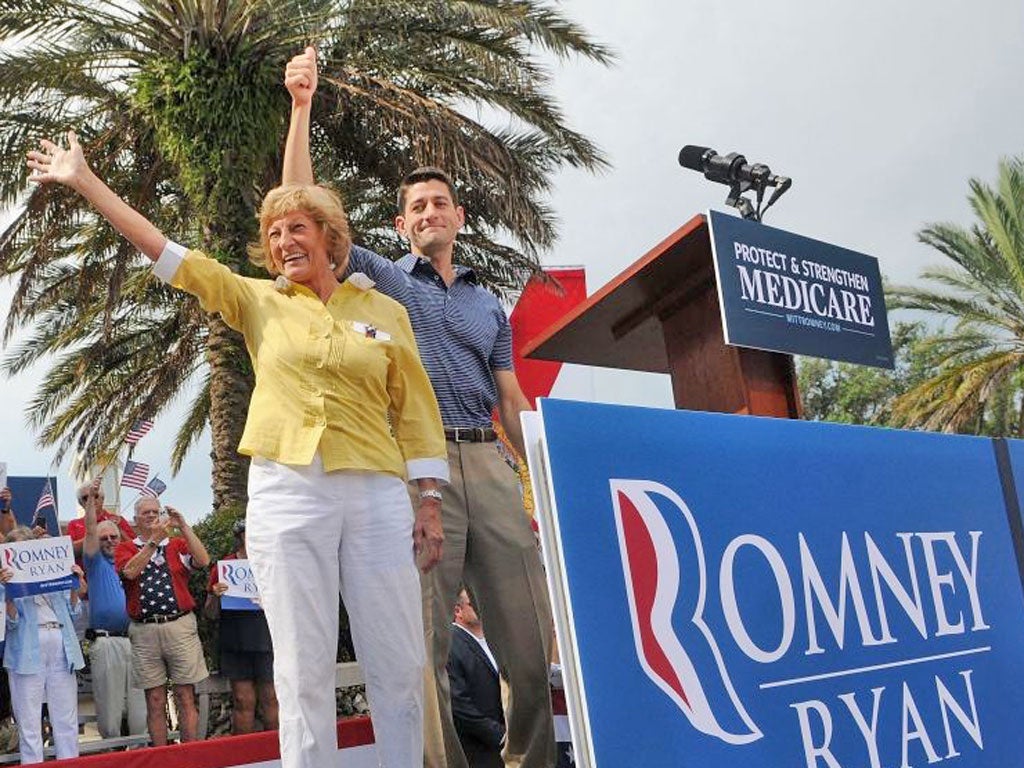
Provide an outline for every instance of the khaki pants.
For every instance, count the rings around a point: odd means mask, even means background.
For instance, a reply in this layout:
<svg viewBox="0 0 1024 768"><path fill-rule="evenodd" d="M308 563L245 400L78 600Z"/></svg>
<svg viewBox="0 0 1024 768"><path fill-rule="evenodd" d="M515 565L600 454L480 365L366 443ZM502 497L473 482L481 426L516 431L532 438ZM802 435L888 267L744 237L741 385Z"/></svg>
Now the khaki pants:
<svg viewBox="0 0 1024 768"><path fill-rule="evenodd" d="M125 637L98 636L92 641L89 652L98 730L104 738L120 737L122 718L127 714L128 734L143 734L147 732L147 712L144 690L131 686L131 667L132 651L130 641Z"/></svg>
<svg viewBox="0 0 1024 768"><path fill-rule="evenodd" d="M129 636L132 658L131 686L145 690L163 686L169 680L174 685L196 684L209 676L200 642L195 613L189 612L175 620L161 623L147 623L132 621L129 626Z"/></svg>
<svg viewBox="0 0 1024 768"><path fill-rule="evenodd" d="M427 706L425 765L436 768L442 748L449 768L468 768L453 724L446 667L451 641L451 622L460 582L464 582L474 593L487 641L509 686L505 765L526 768L553 768L557 762L547 668L552 644L552 619L544 574L534 536L522 506L517 476L500 457L494 443L458 443L447 442L451 484L443 489L444 554L442 562L422 578L426 648L431 659L427 672L428 696L432 685L436 693L436 719L431 717L431 707ZM436 743L440 734L444 745Z"/></svg>

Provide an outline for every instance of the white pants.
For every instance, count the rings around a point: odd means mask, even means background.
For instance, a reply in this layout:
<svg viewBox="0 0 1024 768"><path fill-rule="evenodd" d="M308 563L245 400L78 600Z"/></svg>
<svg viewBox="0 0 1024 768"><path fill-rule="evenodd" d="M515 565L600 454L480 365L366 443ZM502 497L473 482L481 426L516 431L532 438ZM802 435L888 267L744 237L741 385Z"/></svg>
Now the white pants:
<svg viewBox="0 0 1024 768"><path fill-rule="evenodd" d="M348 612L355 650L365 678L379 759L383 768L418 768L422 767L423 673L425 658L419 580L413 554L413 513L403 480L380 473L341 471L325 473L318 455L309 467L288 466L256 458L250 468L246 544L273 641L275 686L279 705L279 732L282 768L327 768L337 763L335 677L338 629L339 590Z"/></svg>
<svg viewBox="0 0 1024 768"><path fill-rule="evenodd" d="M131 670L132 654L130 640L126 637L97 636L92 642L89 653L98 730L104 738L120 737L122 718L127 714L128 734L142 734L147 732L147 712L144 690L131 686Z"/></svg>
<svg viewBox="0 0 1024 768"><path fill-rule="evenodd" d="M9 681L13 711L18 727L22 765L44 761L41 727L43 701L48 702L49 718L53 731L55 751L58 759L78 756L77 682L74 673L70 671L65 655L61 630L48 629L25 626L18 631L39 631L41 673L24 675L9 670Z"/></svg>

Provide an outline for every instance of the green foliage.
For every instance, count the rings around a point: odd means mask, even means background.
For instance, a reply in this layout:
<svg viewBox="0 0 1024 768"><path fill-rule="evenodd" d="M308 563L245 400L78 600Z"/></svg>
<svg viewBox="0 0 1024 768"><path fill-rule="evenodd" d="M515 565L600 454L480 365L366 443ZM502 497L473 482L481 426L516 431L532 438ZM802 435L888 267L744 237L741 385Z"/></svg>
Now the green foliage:
<svg viewBox="0 0 1024 768"><path fill-rule="evenodd" d="M998 181L994 188L977 179L971 180L969 200L978 221L969 229L951 224L933 224L919 233L919 239L937 250L952 263L923 272L924 287L900 287L889 292L892 307L926 312L948 323L927 343L939 363L931 374L893 401L893 424L956 432L996 432L1024 436L1020 404L1021 376L1024 365L1024 161L1018 159L1000 161Z"/></svg>
<svg viewBox="0 0 1024 768"><path fill-rule="evenodd" d="M870 424L887 426L892 424L892 400L933 374L939 361L929 343L924 323L896 323L892 331L895 365L893 370L889 370L815 358L799 358L798 363L798 377L805 415L808 419L853 424Z"/></svg>
<svg viewBox="0 0 1024 768"><path fill-rule="evenodd" d="M244 246L256 236L255 215L257 204L254 184L275 157L285 126L288 102L281 91L279 61L220 55L208 49L192 48L185 60L152 59L145 62L132 83L132 98L139 112L148 115L155 128L157 151L177 169L176 179L196 212L204 232L206 249L238 270L246 264Z"/></svg>
<svg viewBox="0 0 1024 768"><path fill-rule="evenodd" d="M0 205L25 205L0 237L0 275L18 279L4 334L5 344L24 334L3 360L2 371L13 376L39 361L51 366L27 414L43 445L97 455L119 445L134 419L158 417L191 382L198 383L172 457L176 467L211 420L218 466L236 457L227 421L245 418L221 393L245 394L251 374L230 355L209 355L210 321L193 300L154 283L142 259L74 194L59 188L29 189L23 156L39 140L76 128L96 173L175 241L201 246L234 269L248 273L243 246L253 238L258 201L278 179L289 100L281 83L285 62L313 40L324 62L311 139L317 175L346 194L353 229L368 246L393 253L401 247L391 227L394 189L411 165L444 165L458 181L468 219L458 256L497 294L514 293L538 265L537 253L555 240L554 215L543 201L556 171L567 166L599 170L605 161L587 138L570 128L550 94L548 62L576 56L607 64L612 55L557 10L538 0L449 0L427 3L398 0L144 0L125 4L86 0L0 0L0 36L19 43L0 50ZM217 494L215 503L237 501L237 493ZM225 474L243 472L244 461Z"/></svg>
<svg viewBox="0 0 1024 768"><path fill-rule="evenodd" d="M211 559L215 561L232 552L234 547L233 525L239 520L244 519L245 511L242 507L225 506L210 513L194 525L193 529L206 547ZM205 583L202 590L205 594Z"/></svg>

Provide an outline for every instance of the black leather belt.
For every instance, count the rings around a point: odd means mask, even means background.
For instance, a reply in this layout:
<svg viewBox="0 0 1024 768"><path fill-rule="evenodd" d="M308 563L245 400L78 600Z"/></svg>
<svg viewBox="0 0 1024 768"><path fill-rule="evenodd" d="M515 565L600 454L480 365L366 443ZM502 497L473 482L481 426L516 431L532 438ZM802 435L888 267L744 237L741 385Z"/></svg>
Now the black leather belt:
<svg viewBox="0 0 1024 768"><path fill-rule="evenodd" d="M178 612L180 613L165 615L155 615L143 618L137 621L138 623L149 624L158 624L172 622L186 615L189 612Z"/></svg>
<svg viewBox="0 0 1024 768"><path fill-rule="evenodd" d="M497 434L494 429L487 427L474 427L472 428L445 428L444 432L446 440L458 443L473 442L494 442L497 438Z"/></svg>
<svg viewBox="0 0 1024 768"><path fill-rule="evenodd" d="M94 640L98 638L109 637L127 637L127 633L123 632L115 632L99 629L88 628L85 633L86 640Z"/></svg>

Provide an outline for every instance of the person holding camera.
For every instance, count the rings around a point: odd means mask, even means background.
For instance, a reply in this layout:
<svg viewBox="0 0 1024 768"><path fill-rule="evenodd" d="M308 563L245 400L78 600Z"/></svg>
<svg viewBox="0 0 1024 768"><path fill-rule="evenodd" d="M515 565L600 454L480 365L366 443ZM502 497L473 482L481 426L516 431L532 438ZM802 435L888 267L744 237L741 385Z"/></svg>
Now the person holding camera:
<svg viewBox="0 0 1024 768"><path fill-rule="evenodd" d="M131 683L131 647L128 637L129 620L124 591L114 565L114 553L122 538L118 524L110 519L98 521L103 499L100 480L79 489L79 498L85 509L82 554L87 581L91 586L89 620L85 635L90 642L89 655L98 730L105 739L122 736L122 720L127 716L128 734L144 733L146 729L146 706L143 691Z"/></svg>
<svg viewBox="0 0 1024 768"><path fill-rule="evenodd" d="M198 713L193 686L208 677L194 612L195 604L188 587L188 576L194 569L207 567L210 559L205 547L179 511L169 507L162 511L157 498L144 497L135 502L135 540L120 542L114 553L114 563L126 591L134 685L145 690L148 730L154 747L167 744L166 683L170 679L178 713L181 742L195 740L198 734ZM173 537L168 533L173 527L182 535Z"/></svg>
<svg viewBox="0 0 1024 768"><path fill-rule="evenodd" d="M236 735L254 732L257 701L264 730L278 730L278 706L273 679L273 647L264 611L247 609L236 610L222 605L222 598L228 590L228 585L219 579L217 563L211 568L207 599L203 610L210 620L219 620L218 645L220 674L230 680L232 695L232 734ZM221 559L227 561L248 558L246 548L245 519L239 519L233 525L234 551Z"/></svg>

